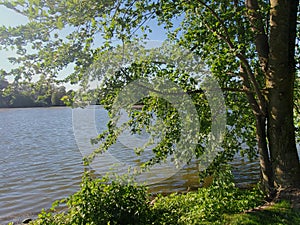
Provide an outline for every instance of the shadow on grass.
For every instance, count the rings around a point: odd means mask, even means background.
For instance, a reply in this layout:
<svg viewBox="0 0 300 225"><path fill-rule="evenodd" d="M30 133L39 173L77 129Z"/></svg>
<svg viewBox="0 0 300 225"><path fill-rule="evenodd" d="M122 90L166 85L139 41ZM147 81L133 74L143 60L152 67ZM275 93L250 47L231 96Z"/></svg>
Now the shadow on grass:
<svg viewBox="0 0 300 225"><path fill-rule="evenodd" d="M244 225L258 225L262 224L267 225L293 225L300 224L300 210L292 209L289 202L283 201L284 202L277 203L264 209L254 210L250 212L241 214L230 215L226 215L225 218L226 224L235 225L243 224Z"/></svg>

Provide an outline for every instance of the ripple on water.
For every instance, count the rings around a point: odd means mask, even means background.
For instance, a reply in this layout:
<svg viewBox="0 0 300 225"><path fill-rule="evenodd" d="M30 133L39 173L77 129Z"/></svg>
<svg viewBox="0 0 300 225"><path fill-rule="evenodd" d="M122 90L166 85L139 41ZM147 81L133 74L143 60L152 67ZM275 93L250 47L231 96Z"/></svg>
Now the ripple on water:
<svg viewBox="0 0 300 225"><path fill-rule="evenodd" d="M65 108L57 108L53 109L41 108L35 108L33 109L16 109L0 110L0 178L0 224L7 223L9 218L18 217L22 215L27 216L29 212L37 212L44 208L49 208L53 200L66 197L79 189L79 185L83 168L81 161L81 155L77 148L72 129L72 124L71 109Z"/></svg>
<svg viewBox="0 0 300 225"><path fill-rule="evenodd" d="M72 109L63 107L61 108L38 108L16 109L0 109L0 220L0 224L6 223L10 221L20 222L27 217L32 217L43 208L49 208L54 200L63 198L77 191L80 183L83 170L82 161L82 156L76 144L73 131L72 120ZM143 177L151 182L160 181L151 185L151 191L156 192L184 191L189 187L198 186L197 168L193 164L176 173L173 177L163 180L160 174L152 174L153 176ZM119 144L111 148L112 153L121 158L120 160L129 163L135 163L136 158L130 149L126 149L124 145ZM107 113L101 108L95 113L98 115L97 119L98 131L105 129L107 118ZM246 161L244 169L236 171L236 175L244 179L244 174L250 174L250 181L254 176L254 183L257 175L252 173L254 167L249 166ZM90 127L89 128L83 119L79 125L82 130L83 138L88 144L92 136L88 136ZM113 164L104 160L101 165L104 171L109 171ZM78 140L80 146L86 146ZM249 179L249 175L245 175L245 180Z"/></svg>

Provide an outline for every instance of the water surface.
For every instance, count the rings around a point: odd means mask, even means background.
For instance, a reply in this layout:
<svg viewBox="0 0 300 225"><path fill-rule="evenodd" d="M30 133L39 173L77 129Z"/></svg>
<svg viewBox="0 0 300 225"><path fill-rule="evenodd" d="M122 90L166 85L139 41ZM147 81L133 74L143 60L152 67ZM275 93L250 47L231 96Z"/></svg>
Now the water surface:
<svg viewBox="0 0 300 225"><path fill-rule="evenodd" d="M100 107L93 109L72 109L64 107L52 108L31 108L9 109L0 109L0 224L13 220L19 220L37 213L43 208L49 208L54 200L64 198L78 190L84 168L82 164L82 149L91 149L89 140L96 132L100 132L106 128L107 112ZM191 187L198 187L197 165L190 164L171 177L166 179L165 174L158 173L146 174L140 178L152 182L151 191L156 192L184 191ZM258 166L257 162L250 162L237 160L233 163L236 167L235 174L240 184L256 183L258 177L257 170ZM109 152L127 165L137 163L141 160L135 156L130 146L130 139L124 139L112 147ZM112 167L112 162L106 159L101 161L101 168L104 173ZM89 113L93 110L96 127L91 127ZM76 120L75 129L73 129L74 121L74 115L80 116L80 120Z"/></svg>

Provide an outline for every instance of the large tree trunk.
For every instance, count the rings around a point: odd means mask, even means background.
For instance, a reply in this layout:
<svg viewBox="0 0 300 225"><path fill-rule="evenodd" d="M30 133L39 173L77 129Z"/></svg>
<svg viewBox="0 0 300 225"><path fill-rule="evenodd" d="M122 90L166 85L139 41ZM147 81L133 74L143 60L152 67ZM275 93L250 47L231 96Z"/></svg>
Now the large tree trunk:
<svg viewBox="0 0 300 225"><path fill-rule="evenodd" d="M267 86L268 92L267 96L268 100L268 119L267 123L268 129L268 136L270 153L274 175L274 179L276 187L300 187L300 170L299 157L297 153L293 120L293 88L295 77L295 62L294 58L295 48L296 26L297 8L300 0L271 0L270 21L270 32L269 45L270 49L269 58L269 64L267 78Z"/></svg>
<svg viewBox="0 0 300 225"><path fill-rule="evenodd" d="M274 181L274 174L272 168L272 164L270 160L268 145L267 141L266 126L266 120L265 116L261 115L256 115L256 133L258 144L258 150L260 157L259 156L260 162L261 175L262 183L263 187L268 194L271 199L274 197L276 190L275 192Z"/></svg>
<svg viewBox="0 0 300 225"><path fill-rule="evenodd" d="M264 189L268 194L270 198L274 197L275 192L274 181L274 175L272 167L267 139L267 132L266 128L267 116L267 106L266 99L262 97L258 98L259 93L261 95L263 94L257 92L257 99L251 93L247 93L248 99L251 104L253 112L256 118L256 134L260 165L261 175L261 179ZM245 0L245 4L248 11L248 16L251 26L252 30L255 35L255 43L256 49L259 59L261 69L262 73L267 74L267 70L269 57L269 47L268 38L264 24L262 14L260 13L260 9L259 4L257 0ZM247 81L243 83L247 85ZM261 100L257 101L256 99Z"/></svg>

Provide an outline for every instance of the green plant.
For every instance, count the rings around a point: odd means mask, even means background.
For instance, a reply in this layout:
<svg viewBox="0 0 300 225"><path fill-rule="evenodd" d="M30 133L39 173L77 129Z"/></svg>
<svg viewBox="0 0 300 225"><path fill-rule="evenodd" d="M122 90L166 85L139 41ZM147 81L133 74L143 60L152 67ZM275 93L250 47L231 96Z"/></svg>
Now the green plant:
<svg viewBox="0 0 300 225"><path fill-rule="evenodd" d="M162 196L158 197L153 207L154 220L153 224L211 224L209 223L218 224L223 224L224 220L223 214L231 214L243 212L244 210L252 208L262 203L263 199L263 193L258 188L251 190L241 190L234 186L232 179L232 174L227 169L223 172L220 172L215 178L211 186L207 188L201 188L196 192L191 192L184 195L178 194L173 194L169 196L163 197Z"/></svg>
<svg viewBox="0 0 300 225"><path fill-rule="evenodd" d="M68 207L68 211L58 214L42 211L38 220L33 223L36 224L41 224L45 225L56 224L138 224L146 224L148 212L150 210L147 203L148 195L145 187L136 184L127 179L129 177L116 177L116 179L112 180L107 176L100 178L92 178L88 172L83 177L80 191L69 197L69 198L54 204L54 208L59 203L65 203Z"/></svg>
<svg viewBox="0 0 300 225"><path fill-rule="evenodd" d="M238 225L242 224L245 225L258 225L262 224L267 225L289 225L300 224L300 211L291 208L291 204L286 201L282 201L275 204L267 207L263 209L252 211L251 212L224 216L226 221L227 222L223 224Z"/></svg>
<svg viewBox="0 0 300 225"><path fill-rule="evenodd" d="M32 223L36 225L53 225L86 224L90 225L95 224L190 224L224 224L228 215L239 213L257 206L263 202L263 193L257 188L250 190L241 190L235 187L230 170L226 169L214 175L214 179L211 186L205 188L201 188L196 192L190 192L186 194L182 194L174 193L168 196L157 196L153 204L149 204L150 197L147 193L146 187L138 185L131 181L130 177L126 175L121 177L115 176L113 178L106 176L99 178L94 178L88 173L84 174L81 186L81 190L63 201L57 201L54 205L54 210L58 204L65 204L69 209L60 213L42 211L39 216L39 219Z"/></svg>

